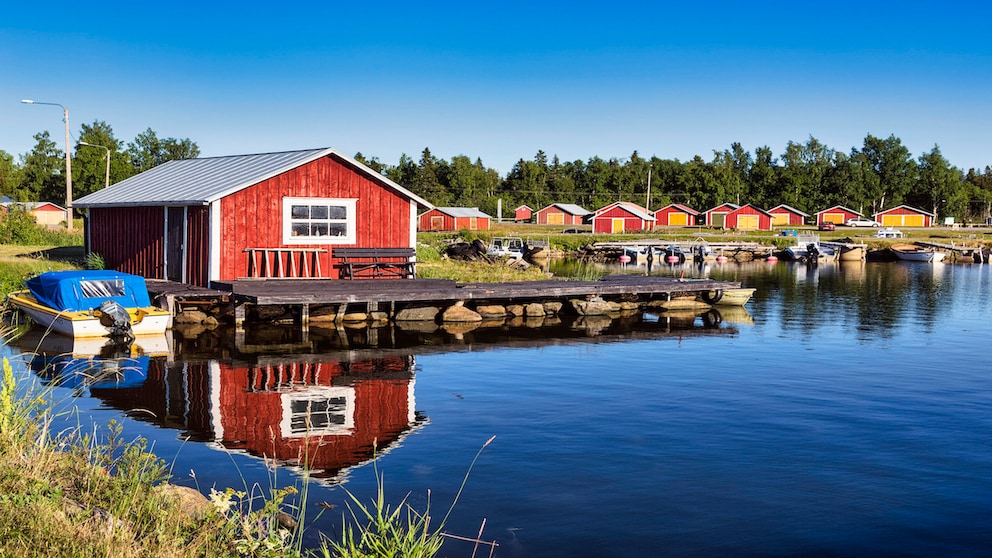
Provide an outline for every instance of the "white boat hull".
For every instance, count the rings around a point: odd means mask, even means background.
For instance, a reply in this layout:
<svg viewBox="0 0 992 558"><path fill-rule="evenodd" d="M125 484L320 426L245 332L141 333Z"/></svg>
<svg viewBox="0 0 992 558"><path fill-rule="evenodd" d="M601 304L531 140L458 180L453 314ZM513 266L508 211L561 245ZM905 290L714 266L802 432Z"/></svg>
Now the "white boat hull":
<svg viewBox="0 0 992 558"><path fill-rule="evenodd" d="M98 317L84 311L68 312L59 312L40 304L26 290L12 294L7 299L34 322L40 326L73 338L108 337L109 330L101 324ZM128 312L131 317L131 327L133 335L161 335L167 330L172 315L167 311L152 307L145 308L127 308Z"/></svg>
<svg viewBox="0 0 992 558"><path fill-rule="evenodd" d="M945 252L932 252L928 251L910 252L904 252L896 251L896 256L901 260L905 261L924 262L937 263L942 262L945 256Z"/></svg>

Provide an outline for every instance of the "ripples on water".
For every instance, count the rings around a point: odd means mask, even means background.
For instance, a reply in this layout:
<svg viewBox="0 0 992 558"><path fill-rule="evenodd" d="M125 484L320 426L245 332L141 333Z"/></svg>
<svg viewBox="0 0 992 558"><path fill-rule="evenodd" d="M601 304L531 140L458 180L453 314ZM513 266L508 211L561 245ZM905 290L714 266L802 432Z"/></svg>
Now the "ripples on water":
<svg viewBox="0 0 992 558"><path fill-rule="evenodd" d="M409 383L420 426L394 443L380 461L388 490L397 500L409 491L420 504L430 488L436 512L450 501L475 452L492 435L498 436L476 465L449 530L472 536L486 517L485 538L500 541L496 556L741 556L986 555L992 546L992 411L992 381L989 377L989 267L889 263L849 266L732 265L706 270L713 277L737 280L759 289L746 315L726 318L720 331L702 330L699 318L682 336L677 330L653 338L605 330L606 342L555 341L556 345L522 344L517 348L464 335L456 352L415 352L415 370L388 381ZM241 483L239 475L267 486L268 477L258 458L238 452L231 456L196 443L181 444L177 430L134 419L128 428L156 441L156 448L182 477L194 468L201 488ZM370 496L374 483L370 466L352 468L343 475L349 489ZM76 401L98 420L120 415L119 408L84 397ZM188 373L171 393L174 407L182 407L181 388L211 375L207 366L200 376ZM312 500L344 501L340 490L323 484L313 489ZM332 512L315 527L332 533L341 518ZM471 547L448 544L450 555L469 556ZM194 368L180 361L169 374ZM350 375L364 381L352 363ZM226 374L245 374L235 365Z"/></svg>

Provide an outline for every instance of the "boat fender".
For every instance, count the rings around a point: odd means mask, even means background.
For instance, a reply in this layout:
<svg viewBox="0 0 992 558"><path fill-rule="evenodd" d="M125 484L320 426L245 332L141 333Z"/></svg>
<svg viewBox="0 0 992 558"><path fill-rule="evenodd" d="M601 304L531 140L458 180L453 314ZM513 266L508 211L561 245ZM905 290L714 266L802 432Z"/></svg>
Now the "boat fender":
<svg viewBox="0 0 992 558"><path fill-rule="evenodd" d="M723 295L723 290L716 290L714 291L704 291L700 294L703 301L709 304L715 304L721 300Z"/></svg>

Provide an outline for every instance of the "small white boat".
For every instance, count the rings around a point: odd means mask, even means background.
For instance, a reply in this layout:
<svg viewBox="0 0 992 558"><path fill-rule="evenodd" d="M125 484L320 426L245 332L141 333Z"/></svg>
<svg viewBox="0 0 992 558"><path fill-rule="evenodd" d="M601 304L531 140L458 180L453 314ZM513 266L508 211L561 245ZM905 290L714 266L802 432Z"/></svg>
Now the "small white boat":
<svg viewBox="0 0 992 558"><path fill-rule="evenodd" d="M132 337L140 335L163 334L169 325L171 313L151 305L144 279L139 276L114 271L98 270L79 271L71 270L44 273L26 281L27 289L8 294L8 301L38 325L74 338L97 337Z"/></svg>
<svg viewBox="0 0 992 558"><path fill-rule="evenodd" d="M798 235L796 238L796 243L786 249L793 260L811 264L836 261L837 255L834 249L820 243L820 239L818 235Z"/></svg>
<svg viewBox="0 0 992 558"><path fill-rule="evenodd" d="M487 252L489 256L498 258L507 257L514 259L519 259L523 257L525 249L524 241L518 237L494 237L490 243Z"/></svg>
<svg viewBox="0 0 992 558"><path fill-rule="evenodd" d="M874 236L876 238L902 238L904 234L900 231L890 227L888 227L877 230Z"/></svg>
<svg viewBox="0 0 992 558"><path fill-rule="evenodd" d="M889 248L900 260L907 261L937 263L942 262L946 253L910 244L896 244Z"/></svg>
<svg viewBox="0 0 992 558"><path fill-rule="evenodd" d="M725 306L744 306L751 298L756 290L755 288L737 288L735 289L726 289L719 291L707 291L699 294L699 299L707 304Z"/></svg>

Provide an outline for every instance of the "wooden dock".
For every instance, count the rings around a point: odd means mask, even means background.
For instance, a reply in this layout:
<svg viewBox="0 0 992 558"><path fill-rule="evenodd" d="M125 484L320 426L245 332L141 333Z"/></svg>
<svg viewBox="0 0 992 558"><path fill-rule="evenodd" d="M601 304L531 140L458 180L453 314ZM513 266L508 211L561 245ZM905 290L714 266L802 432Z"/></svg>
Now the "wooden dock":
<svg viewBox="0 0 992 558"><path fill-rule="evenodd" d="M292 307L297 309L299 320L306 326L315 307L333 307L335 320L339 321L348 313L385 314L389 320L395 318L400 310L413 307L437 307L440 311L457 305L473 309L489 305L503 306L554 303L561 307L573 301L601 301L605 304L623 304L625 309L649 306L653 302L740 287L740 283L714 280L635 275L612 275L597 281L552 280L527 282L491 283L459 283L451 280L429 279L367 280L250 279L214 283L212 290L162 281L148 281L148 288L154 299L167 302L179 312L184 306L233 305L236 326L244 324L248 307Z"/></svg>

